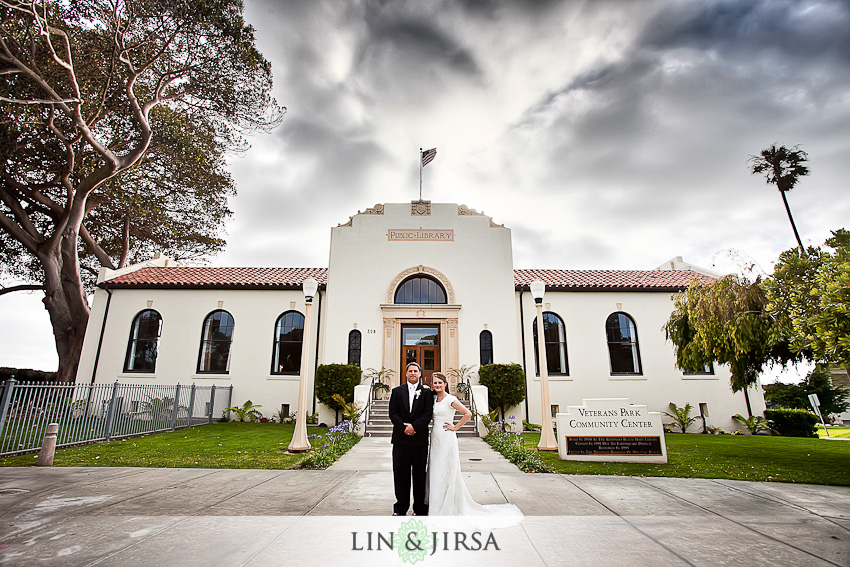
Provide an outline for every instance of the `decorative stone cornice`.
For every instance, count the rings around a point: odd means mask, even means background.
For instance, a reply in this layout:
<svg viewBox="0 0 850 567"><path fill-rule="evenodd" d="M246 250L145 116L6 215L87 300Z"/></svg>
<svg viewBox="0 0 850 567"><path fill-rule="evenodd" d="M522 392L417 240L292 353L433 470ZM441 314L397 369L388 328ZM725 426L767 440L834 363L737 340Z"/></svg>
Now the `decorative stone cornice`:
<svg viewBox="0 0 850 567"><path fill-rule="evenodd" d="M484 216L488 218L490 222L490 228L504 228L504 225L495 223L492 218L486 215L482 212L479 212L462 204L458 206L458 216Z"/></svg>
<svg viewBox="0 0 850 567"><path fill-rule="evenodd" d="M368 208L364 211L357 210L357 214L376 215L383 215L385 205L380 203L372 207ZM348 222L342 224L338 224L338 227L351 227L352 225L353 216L350 216Z"/></svg>
<svg viewBox="0 0 850 567"><path fill-rule="evenodd" d="M376 204L373 208L368 208L361 213L358 209L358 214L380 215L384 215L384 204Z"/></svg>
<svg viewBox="0 0 850 567"><path fill-rule="evenodd" d="M411 201L411 216L431 216L431 200L419 200L417 201Z"/></svg>
<svg viewBox="0 0 850 567"><path fill-rule="evenodd" d="M433 268L421 265L409 268L399 273L392 281L387 292L387 303L391 305L394 301L394 294L399 284L408 277L415 274L426 274L431 276L438 280L443 286L446 291L448 304L454 304L454 293L453 288L447 277L439 271Z"/></svg>

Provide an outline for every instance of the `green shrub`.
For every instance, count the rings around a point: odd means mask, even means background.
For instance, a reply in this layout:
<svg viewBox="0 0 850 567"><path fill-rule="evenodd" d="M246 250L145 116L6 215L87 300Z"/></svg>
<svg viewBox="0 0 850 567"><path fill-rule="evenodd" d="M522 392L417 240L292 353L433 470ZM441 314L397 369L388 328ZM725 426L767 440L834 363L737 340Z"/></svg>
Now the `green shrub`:
<svg viewBox="0 0 850 567"><path fill-rule="evenodd" d="M344 402L349 403L353 402L354 388L361 383L361 369L355 365L333 364L324 364L317 367L315 382L316 396L319 401L335 411L336 424L339 424L339 411L345 408L333 396L337 394L343 398Z"/></svg>
<svg viewBox="0 0 850 567"><path fill-rule="evenodd" d="M260 405L256 405L251 402L251 400L247 400L242 406L235 406L229 407L224 410L225 415L231 412L236 414L238 421L243 422L252 422L257 421L263 418L262 413L257 408L263 407ZM169 400L169 398L164 398L165 400Z"/></svg>
<svg viewBox="0 0 850 567"><path fill-rule="evenodd" d="M479 382L488 388L489 410L499 409L504 419L506 409L522 402L525 398L526 379L525 374L521 366L517 364L489 364L479 367Z"/></svg>
<svg viewBox="0 0 850 567"><path fill-rule="evenodd" d="M329 428L325 435L317 434L312 434L307 437L311 440L312 449L309 455L299 464L299 468L310 469L326 469L356 444L361 439L358 435L352 432L352 425L347 419L335 427Z"/></svg>
<svg viewBox="0 0 850 567"><path fill-rule="evenodd" d="M693 408L689 402L684 407L679 407L674 403L670 401L669 406L671 412L663 412L666 416L671 417L674 421L670 426L675 426L680 428L682 433L687 433L687 429L691 424L699 419L697 416L691 417L690 414Z"/></svg>
<svg viewBox="0 0 850 567"><path fill-rule="evenodd" d="M764 412L766 418L773 423L772 428L780 435L794 437L817 437L816 426L818 419L815 415L808 411L801 409L768 409Z"/></svg>
<svg viewBox="0 0 850 567"><path fill-rule="evenodd" d="M751 434L755 435L763 431L771 432L772 430L770 421L761 416L754 415L756 416L745 417L740 414L737 414L732 417L747 428Z"/></svg>
<svg viewBox="0 0 850 567"><path fill-rule="evenodd" d="M487 443L524 472L553 472L552 467L545 463L538 452L531 448L526 446L523 437L521 433L510 433L500 429L491 432L485 439Z"/></svg>

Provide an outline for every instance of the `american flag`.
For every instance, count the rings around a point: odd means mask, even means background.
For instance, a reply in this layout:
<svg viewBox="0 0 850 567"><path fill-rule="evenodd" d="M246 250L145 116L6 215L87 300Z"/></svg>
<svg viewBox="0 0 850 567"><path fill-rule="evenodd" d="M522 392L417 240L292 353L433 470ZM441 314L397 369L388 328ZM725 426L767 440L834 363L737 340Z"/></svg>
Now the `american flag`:
<svg viewBox="0 0 850 567"><path fill-rule="evenodd" d="M425 166L435 159L437 153L436 148L433 148L428 150L421 152L421 164L423 168Z"/></svg>

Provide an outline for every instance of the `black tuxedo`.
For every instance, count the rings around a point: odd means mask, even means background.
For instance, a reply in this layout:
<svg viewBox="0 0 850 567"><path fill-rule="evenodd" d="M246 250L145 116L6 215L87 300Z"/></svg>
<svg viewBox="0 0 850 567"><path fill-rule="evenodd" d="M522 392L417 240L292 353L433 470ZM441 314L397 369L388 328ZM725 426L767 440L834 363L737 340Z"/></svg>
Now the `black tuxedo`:
<svg viewBox="0 0 850 567"><path fill-rule="evenodd" d="M408 383L392 389L389 405L389 417L393 424L392 442L393 446L393 467L396 502L394 512L405 516L410 505L411 478L413 482L413 510L415 514L427 515L428 507L425 502L426 484L426 471L428 452L428 426L432 419L434 399L433 392L429 389L424 389L420 380L411 410ZM409 436L404 433L406 423L412 424L416 435Z"/></svg>

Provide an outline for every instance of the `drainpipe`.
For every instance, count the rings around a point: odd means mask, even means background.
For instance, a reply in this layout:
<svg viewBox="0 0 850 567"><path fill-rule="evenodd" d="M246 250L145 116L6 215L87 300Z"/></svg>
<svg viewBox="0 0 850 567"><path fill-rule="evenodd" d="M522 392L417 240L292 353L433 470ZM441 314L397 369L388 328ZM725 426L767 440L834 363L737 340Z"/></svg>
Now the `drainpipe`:
<svg viewBox="0 0 850 567"><path fill-rule="evenodd" d="M96 374L98 366L106 324L112 296L112 292L108 288L104 288L108 295L107 301L104 312L98 343L96 354L91 377L91 384L95 383Z"/></svg>
<svg viewBox="0 0 850 567"><path fill-rule="evenodd" d="M524 289L520 288L519 302L520 312L521 336L522 355L523 365L523 370L526 377L525 388L525 396L526 394L525 405L526 421L530 422L529 413L528 388L526 362L525 332L524 329L524 315L522 298Z"/></svg>
<svg viewBox="0 0 850 567"><path fill-rule="evenodd" d="M317 289L317 294L318 302L317 300L316 339L316 352L314 366L314 383L313 394L312 409L311 413L315 414L317 401L315 387L315 378L319 362L319 345L321 322L321 317L322 295L321 291Z"/></svg>

